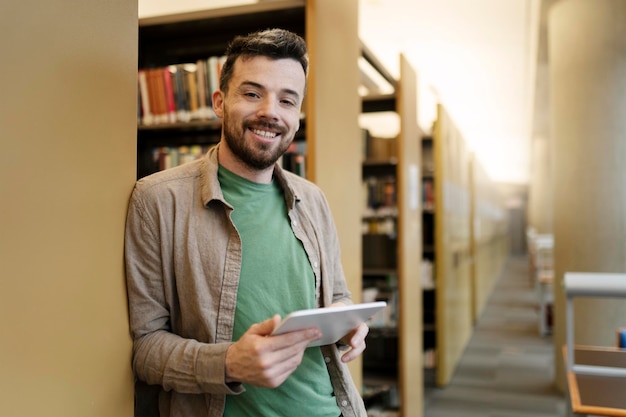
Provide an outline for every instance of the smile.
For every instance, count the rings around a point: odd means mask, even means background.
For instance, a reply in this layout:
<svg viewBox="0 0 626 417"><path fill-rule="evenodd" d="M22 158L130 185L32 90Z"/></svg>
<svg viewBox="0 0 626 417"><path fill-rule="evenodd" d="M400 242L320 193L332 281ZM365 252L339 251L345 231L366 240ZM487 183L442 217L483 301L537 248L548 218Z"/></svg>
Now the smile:
<svg viewBox="0 0 626 417"><path fill-rule="evenodd" d="M272 139L279 135L278 134L278 133L269 131L251 128L250 130L257 135L267 139Z"/></svg>

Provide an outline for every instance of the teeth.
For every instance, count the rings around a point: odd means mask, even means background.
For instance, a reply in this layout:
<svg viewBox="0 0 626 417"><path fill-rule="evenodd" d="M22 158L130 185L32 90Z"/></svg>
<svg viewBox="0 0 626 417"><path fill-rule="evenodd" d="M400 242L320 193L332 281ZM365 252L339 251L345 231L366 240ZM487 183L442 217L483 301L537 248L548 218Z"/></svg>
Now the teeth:
<svg viewBox="0 0 626 417"><path fill-rule="evenodd" d="M265 138L271 139L277 136L277 133L273 132L266 131L262 130L255 129L251 129L254 133Z"/></svg>

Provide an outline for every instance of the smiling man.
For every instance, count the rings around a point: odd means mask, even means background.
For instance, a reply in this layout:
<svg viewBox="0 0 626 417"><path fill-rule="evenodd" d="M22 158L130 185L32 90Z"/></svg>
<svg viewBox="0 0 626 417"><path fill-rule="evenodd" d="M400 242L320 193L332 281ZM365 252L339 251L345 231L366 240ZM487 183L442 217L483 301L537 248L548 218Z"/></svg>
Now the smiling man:
<svg viewBox="0 0 626 417"><path fill-rule="evenodd" d="M302 178L282 170L276 162L291 143L299 127L300 111L306 89L308 58L304 39L288 31L273 29L235 38L229 47L220 80L220 89L212 94L215 113L223 120L221 142L200 160L144 178L136 183L129 206L126 235L126 262L131 331L134 343L133 369L138 379L159 387L159 416L256 416L360 417L366 415L363 403L345 364L363 353L368 327L364 324L352 330L341 341L351 348L346 352L334 345L306 348L321 335L316 327L271 337L281 317L292 311L351 303L340 261L339 242L328 204L318 187Z"/></svg>

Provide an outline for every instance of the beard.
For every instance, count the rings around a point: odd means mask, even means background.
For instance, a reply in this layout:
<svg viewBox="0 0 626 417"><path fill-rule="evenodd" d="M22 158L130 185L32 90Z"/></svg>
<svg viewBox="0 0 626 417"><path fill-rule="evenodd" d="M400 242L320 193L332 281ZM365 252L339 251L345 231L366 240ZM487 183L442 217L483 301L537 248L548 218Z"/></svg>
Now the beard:
<svg viewBox="0 0 626 417"><path fill-rule="evenodd" d="M243 122L240 129L233 123L229 123L226 111L223 117L224 135L225 142L236 157L251 168L259 170L263 170L273 166L284 153L292 142L294 135L288 136L285 129L274 124L265 122ZM262 143L255 141L245 141L245 132L251 127L256 127L268 129L279 132L279 143Z"/></svg>

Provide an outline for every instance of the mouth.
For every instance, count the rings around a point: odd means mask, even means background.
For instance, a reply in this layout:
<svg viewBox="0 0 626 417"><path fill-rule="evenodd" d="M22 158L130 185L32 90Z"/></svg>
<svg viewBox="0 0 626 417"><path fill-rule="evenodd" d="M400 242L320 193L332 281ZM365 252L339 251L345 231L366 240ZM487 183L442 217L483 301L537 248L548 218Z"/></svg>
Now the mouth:
<svg viewBox="0 0 626 417"><path fill-rule="evenodd" d="M256 135L264 139L266 139L270 140L275 138L279 136L279 132L276 132L268 130L257 128L250 127L249 130Z"/></svg>

